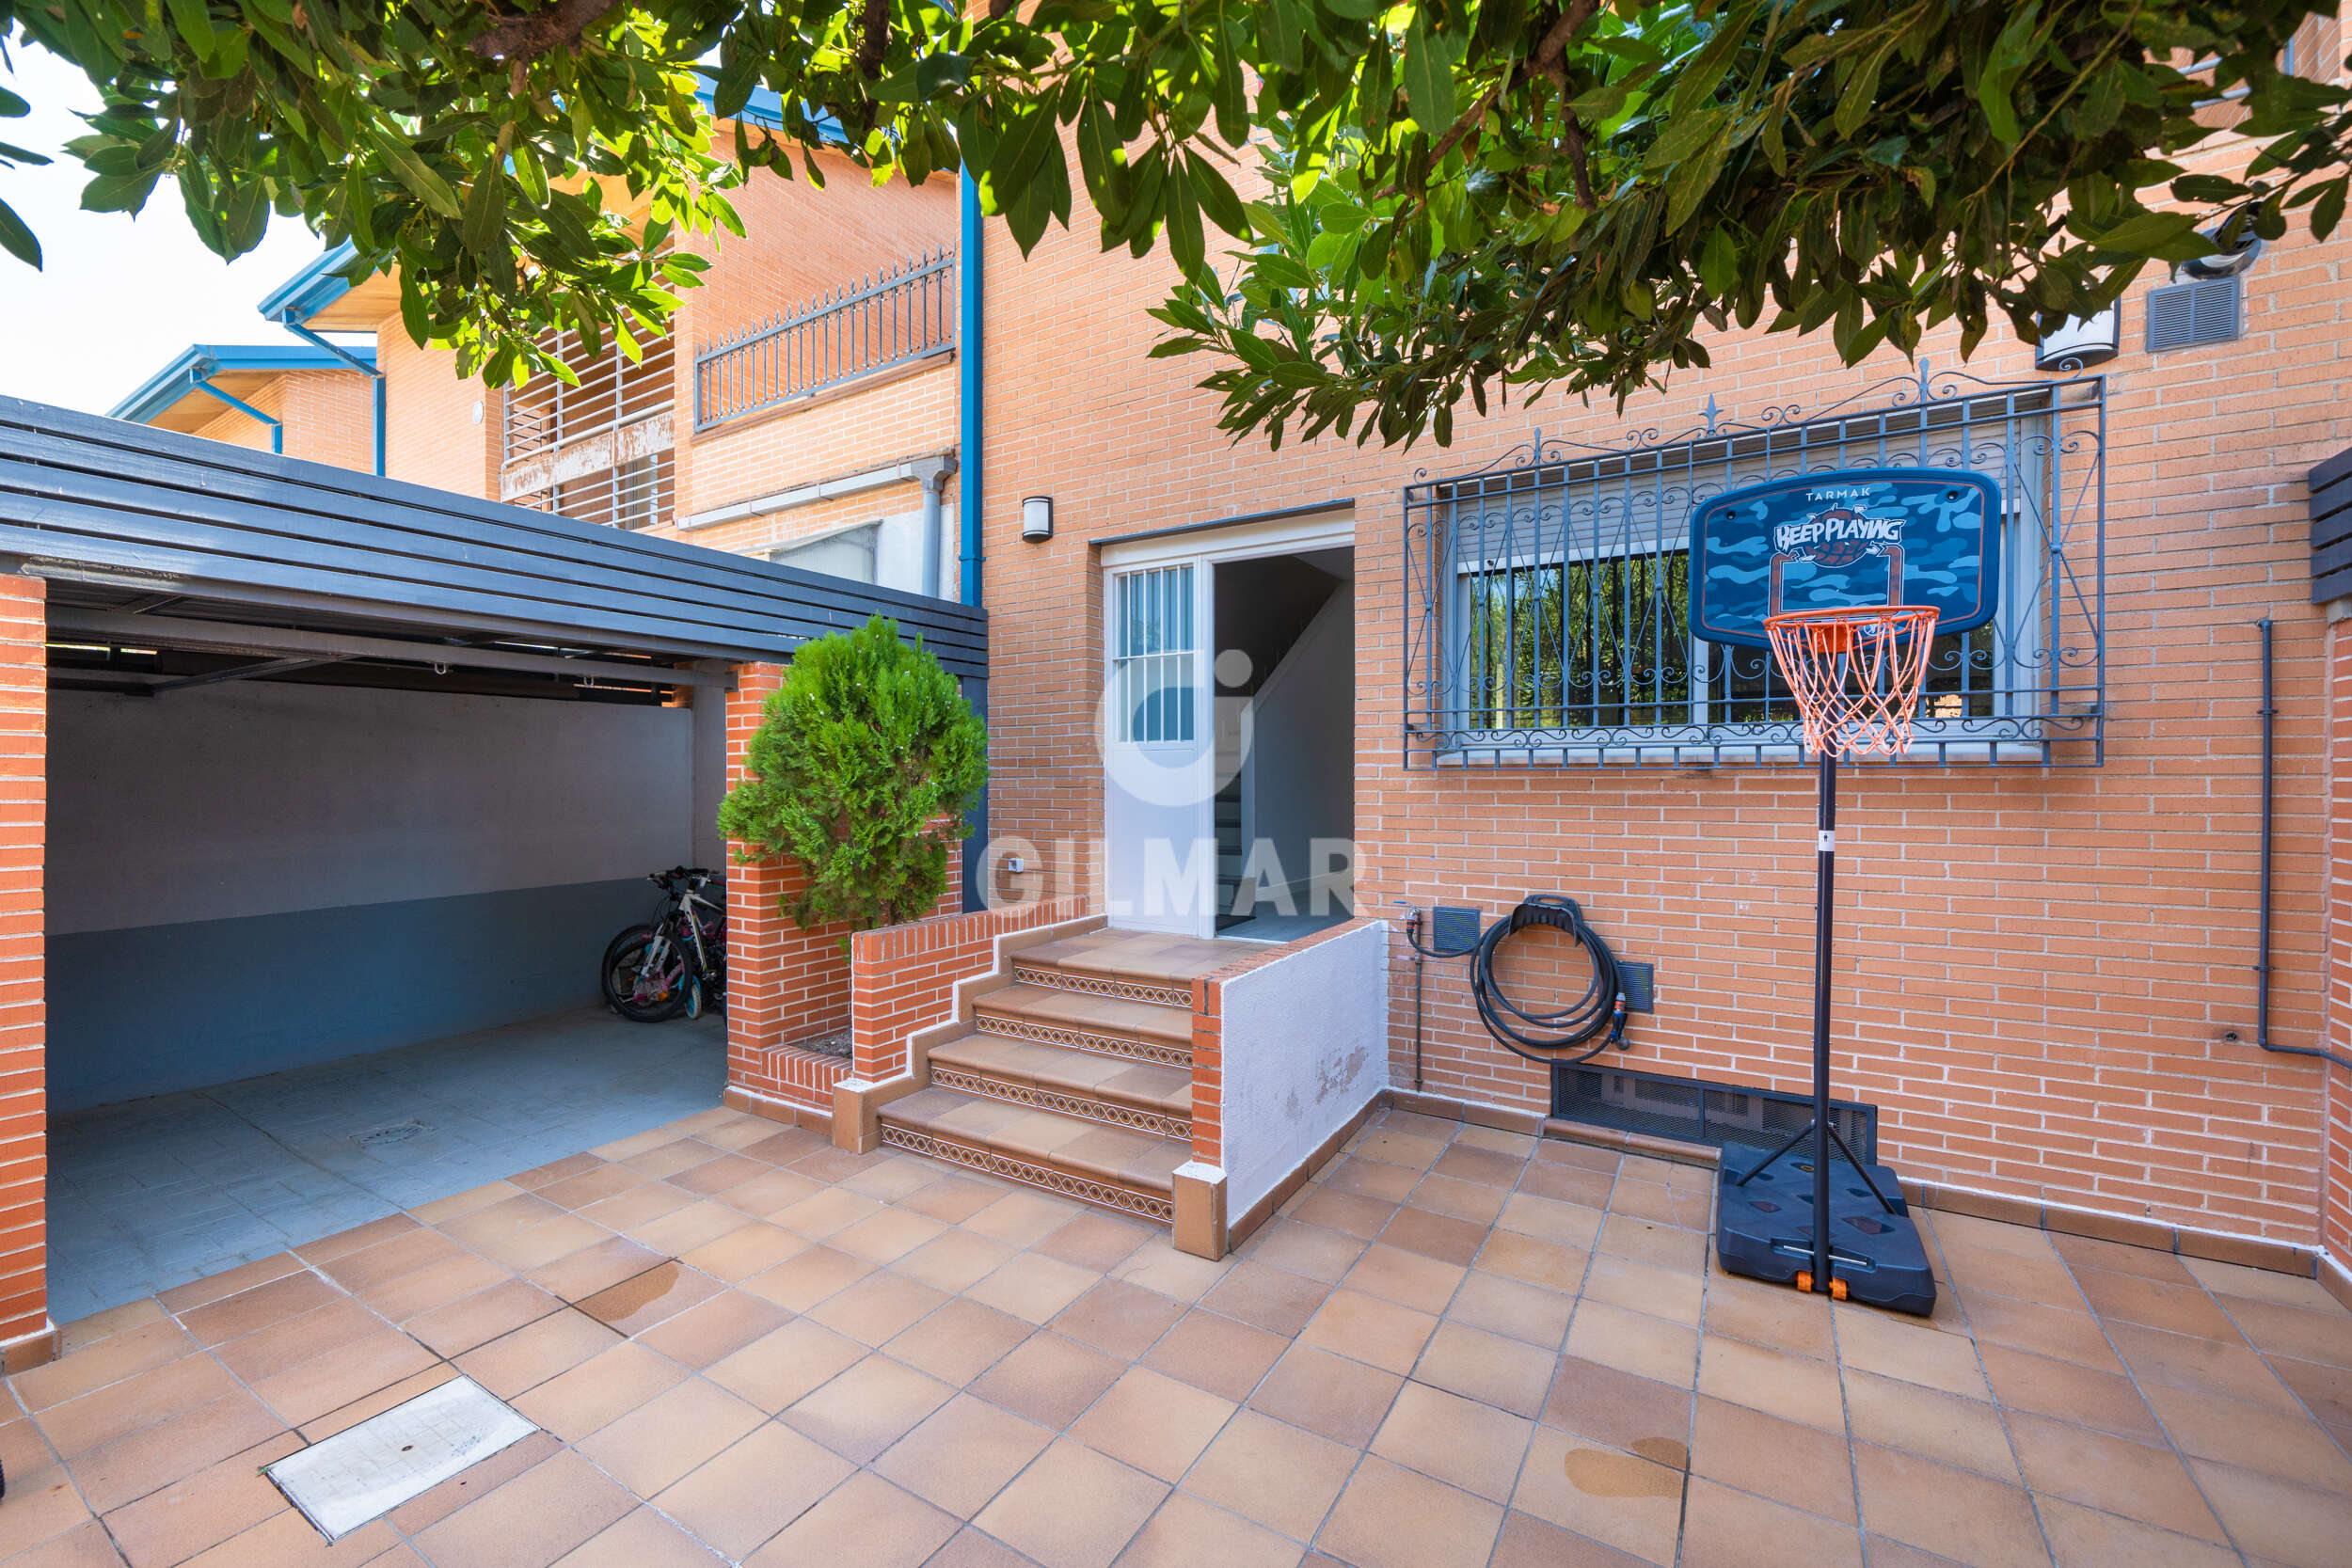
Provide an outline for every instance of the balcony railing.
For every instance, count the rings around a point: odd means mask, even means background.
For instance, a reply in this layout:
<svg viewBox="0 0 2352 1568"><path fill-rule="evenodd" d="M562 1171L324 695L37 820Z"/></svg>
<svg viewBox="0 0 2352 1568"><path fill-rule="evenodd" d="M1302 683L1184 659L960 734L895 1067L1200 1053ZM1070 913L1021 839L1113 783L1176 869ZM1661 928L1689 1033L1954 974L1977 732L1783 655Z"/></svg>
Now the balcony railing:
<svg viewBox="0 0 2352 1568"><path fill-rule="evenodd" d="M944 247L829 293L803 308L769 320L697 354L695 363L695 429L701 430L787 404L854 380L953 349L956 341L956 255Z"/></svg>

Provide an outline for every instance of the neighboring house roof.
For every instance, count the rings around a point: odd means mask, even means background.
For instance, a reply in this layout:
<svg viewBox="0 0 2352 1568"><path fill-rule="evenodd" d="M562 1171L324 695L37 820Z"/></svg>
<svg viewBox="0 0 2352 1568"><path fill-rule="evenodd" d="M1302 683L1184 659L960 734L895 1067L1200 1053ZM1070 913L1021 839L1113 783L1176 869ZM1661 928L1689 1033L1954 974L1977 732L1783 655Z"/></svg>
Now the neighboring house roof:
<svg viewBox="0 0 2352 1568"><path fill-rule="evenodd" d="M294 370L346 370L350 367L326 350L305 344L269 345L193 344L108 411L114 418L187 433L199 430L230 406L199 388L205 381L237 398L248 401L277 376ZM353 347L356 356L373 362L373 346Z"/></svg>

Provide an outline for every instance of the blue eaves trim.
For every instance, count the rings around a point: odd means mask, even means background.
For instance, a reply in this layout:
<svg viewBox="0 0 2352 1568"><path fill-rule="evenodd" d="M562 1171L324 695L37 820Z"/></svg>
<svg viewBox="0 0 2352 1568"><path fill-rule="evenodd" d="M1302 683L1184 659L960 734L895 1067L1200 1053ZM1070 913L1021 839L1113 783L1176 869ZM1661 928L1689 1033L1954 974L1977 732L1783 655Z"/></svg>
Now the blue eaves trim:
<svg viewBox="0 0 2352 1568"><path fill-rule="evenodd" d="M777 130L785 129L786 122L781 96L769 88L755 88L736 119ZM828 140L846 147L849 139L837 118L830 114L819 114L814 117L821 135ZM697 93L706 110L715 116L715 88L706 84Z"/></svg>
<svg viewBox="0 0 2352 1568"><path fill-rule="evenodd" d="M145 424L187 395L199 383L222 372L349 369L347 363L329 351L308 345L193 344L108 411L113 418ZM348 352L373 365L375 352L373 345L355 345Z"/></svg>
<svg viewBox="0 0 2352 1568"><path fill-rule="evenodd" d="M275 323L290 319L304 324L349 293L351 282L338 275L355 260L356 248L347 241L327 250L262 299L257 308L262 315Z"/></svg>

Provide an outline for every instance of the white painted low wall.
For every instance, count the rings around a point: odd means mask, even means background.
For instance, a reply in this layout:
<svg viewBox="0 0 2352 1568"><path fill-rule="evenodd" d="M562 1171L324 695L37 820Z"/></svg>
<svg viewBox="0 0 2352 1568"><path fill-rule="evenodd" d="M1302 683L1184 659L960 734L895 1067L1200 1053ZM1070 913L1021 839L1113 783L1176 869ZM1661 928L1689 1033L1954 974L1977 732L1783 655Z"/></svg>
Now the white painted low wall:
<svg viewBox="0 0 2352 1568"><path fill-rule="evenodd" d="M1377 1095L1386 1085L1388 1062L1388 926L1377 921L1290 954L1224 983L1222 990L1223 1148L1228 1215L1237 1220Z"/></svg>

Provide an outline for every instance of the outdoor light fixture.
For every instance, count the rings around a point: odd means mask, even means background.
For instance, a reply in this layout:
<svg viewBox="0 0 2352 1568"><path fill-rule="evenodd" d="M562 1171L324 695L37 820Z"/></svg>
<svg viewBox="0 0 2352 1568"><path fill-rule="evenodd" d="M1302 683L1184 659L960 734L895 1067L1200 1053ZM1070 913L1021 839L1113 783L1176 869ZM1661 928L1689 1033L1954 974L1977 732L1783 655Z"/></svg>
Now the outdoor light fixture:
<svg viewBox="0 0 2352 1568"><path fill-rule="evenodd" d="M2089 317L2071 318L2057 328L2045 333L2035 348L2035 364L2037 371L2077 372L2114 358L2119 353L2122 311L2120 301Z"/></svg>
<svg viewBox="0 0 2352 1568"><path fill-rule="evenodd" d="M1031 496L1024 499L1021 504L1022 538L1029 542L1045 542L1053 536L1053 501L1051 496Z"/></svg>

